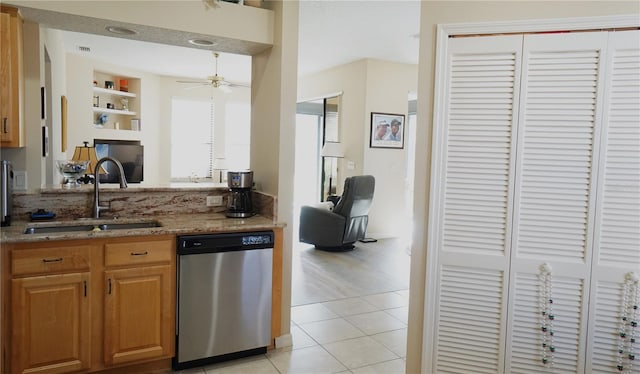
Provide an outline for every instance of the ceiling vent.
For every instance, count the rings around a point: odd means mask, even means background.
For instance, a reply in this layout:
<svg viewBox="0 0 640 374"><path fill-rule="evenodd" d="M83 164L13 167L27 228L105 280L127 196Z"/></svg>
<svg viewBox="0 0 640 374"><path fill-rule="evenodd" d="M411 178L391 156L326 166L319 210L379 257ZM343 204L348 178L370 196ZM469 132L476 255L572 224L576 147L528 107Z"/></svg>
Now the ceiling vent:
<svg viewBox="0 0 640 374"><path fill-rule="evenodd" d="M91 52L91 48L86 46L77 46L78 50L81 52L89 53Z"/></svg>

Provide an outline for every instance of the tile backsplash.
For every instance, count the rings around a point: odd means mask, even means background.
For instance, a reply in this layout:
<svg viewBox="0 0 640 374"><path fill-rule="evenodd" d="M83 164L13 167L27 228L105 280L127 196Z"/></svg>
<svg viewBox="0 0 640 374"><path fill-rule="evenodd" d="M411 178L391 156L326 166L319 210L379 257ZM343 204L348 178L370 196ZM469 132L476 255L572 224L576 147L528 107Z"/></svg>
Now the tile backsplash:
<svg viewBox="0 0 640 374"><path fill-rule="evenodd" d="M100 213L104 217L112 217L147 216L179 214L216 213L225 213L228 195L228 188L217 187L207 188L130 188L126 189L106 188L100 190L100 204L109 204L111 210ZM42 190L38 193L14 193L13 210L14 219L21 220L28 220L30 213L41 209L55 213L57 218L64 219L91 217L93 202L93 186L83 186L76 189L55 188ZM277 218L275 208L275 196L256 191L254 191L253 196L254 209L259 215L269 218ZM206 196L223 196L223 206L206 206Z"/></svg>

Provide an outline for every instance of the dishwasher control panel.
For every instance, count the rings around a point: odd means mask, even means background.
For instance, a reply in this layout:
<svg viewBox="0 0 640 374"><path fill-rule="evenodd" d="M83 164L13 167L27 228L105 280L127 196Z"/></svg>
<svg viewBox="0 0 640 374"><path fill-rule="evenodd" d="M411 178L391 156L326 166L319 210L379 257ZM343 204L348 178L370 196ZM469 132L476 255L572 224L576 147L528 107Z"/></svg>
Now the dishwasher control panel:
<svg viewBox="0 0 640 374"><path fill-rule="evenodd" d="M272 233L267 233L269 234L265 234L243 235L242 238L242 245L272 245L273 243L273 237Z"/></svg>
<svg viewBox="0 0 640 374"><path fill-rule="evenodd" d="M245 250L267 248L273 248L274 242L274 235L272 231L266 231L262 232L238 233L195 235L178 236L177 240L177 249L179 254L200 253L204 251L209 252L219 252L239 250Z"/></svg>

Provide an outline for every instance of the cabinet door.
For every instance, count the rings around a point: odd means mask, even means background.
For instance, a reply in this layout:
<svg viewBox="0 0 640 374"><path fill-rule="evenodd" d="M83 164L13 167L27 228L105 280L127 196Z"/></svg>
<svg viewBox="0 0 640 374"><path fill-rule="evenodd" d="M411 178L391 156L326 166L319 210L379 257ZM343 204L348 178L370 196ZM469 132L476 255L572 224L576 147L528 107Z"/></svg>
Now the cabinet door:
<svg viewBox="0 0 640 374"><path fill-rule="evenodd" d="M510 201L513 189L513 129L518 100L522 36L496 36L484 38L457 38L450 41L446 78L449 82L444 100L448 102L447 112L434 127L434 153L438 162L433 178L431 219L439 224L430 228L430 250L437 254L432 264L436 278L432 281L436 292L428 292L426 297L432 307L425 322L425 338L425 347L432 347L424 362L432 363L427 372L488 373L503 372L506 316L506 300L510 242L509 238L511 210Z"/></svg>
<svg viewBox="0 0 640 374"><path fill-rule="evenodd" d="M17 13L10 13L1 13L0 28L0 140L0 147L19 147L24 146L24 134L21 126L22 84L23 79L22 74L22 20Z"/></svg>
<svg viewBox="0 0 640 374"><path fill-rule="evenodd" d="M523 49L523 61L518 134L513 240L510 274L509 312L506 371L510 373L529 373L548 370L552 367L560 372L584 372L589 283L590 281L596 170L601 120L601 98L604 79L602 61L606 48L607 32L546 35L525 35ZM538 279L544 264L551 270L551 280ZM551 290L549 298L541 296L549 286ZM543 309L550 310L544 315Z"/></svg>
<svg viewBox="0 0 640 374"><path fill-rule="evenodd" d="M171 266L165 265L106 271L105 276L106 293L105 306L105 330L104 359L106 365L114 365L133 361L164 357L169 357L173 354L174 332L174 309L175 281L172 275Z"/></svg>
<svg viewBox="0 0 640 374"><path fill-rule="evenodd" d="M10 29L11 21L11 16L6 13L0 13L0 122L0 142L4 143L11 140L11 129L10 122L12 117L11 110L12 97L11 90L12 87L11 76L12 71L11 66L11 33Z"/></svg>
<svg viewBox="0 0 640 374"><path fill-rule="evenodd" d="M12 357L11 361L12 373L62 373L88 369L90 365L91 329L90 296L88 292L89 272L33 277L12 280Z"/></svg>
<svg viewBox="0 0 640 374"><path fill-rule="evenodd" d="M631 319L625 323L620 319L623 313L625 276L631 272L640 273L640 108L640 30L609 32L607 64L608 68L605 92L601 153L599 171L591 289L588 337L587 372L627 372L640 373L640 342L633 343L630 339L621 339L618 332L622 329L638 330L629 326Z"/></svg>

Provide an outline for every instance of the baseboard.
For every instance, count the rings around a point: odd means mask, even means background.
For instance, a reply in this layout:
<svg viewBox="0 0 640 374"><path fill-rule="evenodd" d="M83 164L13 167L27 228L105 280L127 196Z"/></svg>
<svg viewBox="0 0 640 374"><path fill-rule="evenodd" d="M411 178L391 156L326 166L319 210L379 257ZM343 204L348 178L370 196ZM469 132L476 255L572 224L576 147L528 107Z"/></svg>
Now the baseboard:
<svg viewBox="0 0 640 374"><path fill-rule="evenodd" d="M366 238L385 239L393 238L397 238L398 236L391 233L379 232L369 232L367 231L365 235Z"/></svg>
<svg viewBox="0 0 640 374"><path fill-rule="evenodd" d="M290 333L275 338L275 348L292 347L293 343L292 335Z"/></svg>

